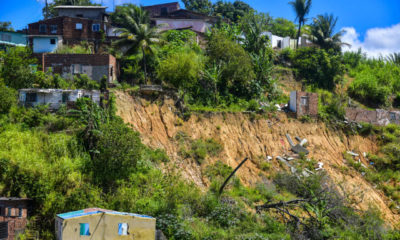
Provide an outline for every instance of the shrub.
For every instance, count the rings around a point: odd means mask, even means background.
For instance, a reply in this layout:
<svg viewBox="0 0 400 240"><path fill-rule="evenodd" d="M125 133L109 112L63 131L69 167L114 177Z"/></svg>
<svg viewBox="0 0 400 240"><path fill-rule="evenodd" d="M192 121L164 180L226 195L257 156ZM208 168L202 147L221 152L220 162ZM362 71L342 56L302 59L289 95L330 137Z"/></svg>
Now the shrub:
<svg viewBox="0 0 400 240"><path fill-rule="evenodd" d="M314 47L304 47L306 48L301 48L295 51L293 58L293 66L296 70L297 75L303 79L305 83L317 87L329 90L332 90L335 86L341 79L344 72L344 68L341 62L340 56L329 53L325 50Z"/></svg>
<svg viewBox="0 0 400 240"><path fill-rule="evenodd" d="M4 114L9 112L10 108L16 104L17 100L17 92L13 89L6 87L4 84L0 83L0 113Z"/></svg>
<svg viewBox="0 0 400 240"><path fill-rule="evenodd" d="M158 69L157 70L157 74L158 78L167 83L168 83L177 88L181 88L187 90L194 86L197 82L199 78L200 74L204 67L203 62L200 56L193 51L190 50L186 51L171 52L165 60L161 61Z"/></svg>

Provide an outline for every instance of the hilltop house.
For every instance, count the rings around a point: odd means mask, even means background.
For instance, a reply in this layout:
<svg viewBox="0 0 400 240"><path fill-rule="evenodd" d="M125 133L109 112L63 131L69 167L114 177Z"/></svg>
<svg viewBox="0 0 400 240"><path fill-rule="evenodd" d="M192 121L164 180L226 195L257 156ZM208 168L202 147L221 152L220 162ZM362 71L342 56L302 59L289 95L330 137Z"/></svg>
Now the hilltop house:
<svg viewBox="0 0 400 240"><path fill-rule="evenodd" d="M4 197L0 197L0 239L5 240L12 240L17 239L18 235L23 233L27 224L27 221L30 203L31 200L26 198Z"/></svg>
<svg viewBox="0 0 400 240"><path fill-rule="evenodd" d="M159 25L162 30L176 30L189 29L193 31L198 34L203 34L214 24L218 22L218 18L195 12L183 9L181 9L178 2L173 2L171 3L161 4L142 7L150 13L151 20L154 25Z"/></svg>
<svg viewBox="0 0 400 240"><path fill-rule="evenodd" d="M19 104L28 107L34 107L40 105L48 105L50 110L55 110L59 109L62 104L69 106L73 105L78 99L84 97L92 99L93 102L100 104L100 91L96 90L84 90L80 89L74 90L52 89L38 89L33 88L29 89L19 89Z"/></svg>
<svg viewBox="0 0 400 240"><path fill-rule="evenodd" d="M108 7L98 6L57 6L56 9L58 13L58 16L50 19L43 20L29 24L28 33L29 43L32 48L34 53L54 52L58 47L64 44L71 45L86 41L94 44L96 49L100 43L108 43L116 36L113 32L113 27L109 24L108 15L104 10Z"/></svg>
<svg viewBox="0 0 400 240"><path fill-rule="evenodd" d="M148 216L135 214L131 213L121 212L97 208L90 208L77 211L60 214L58 214L55 220L55 224L56 236L58 240L67 240L90 239L96 240L111 239L125 239L148 240L154 240L156 235L156 219Z"/></svg>
<svg viewBox="0 0 400 240"><path fill-rule="evenodd" d="M313 93L296 91L292 91L290 94L290 98L289 107L290 111L295 112L297 117L305 116L306 115L312 117L316 117L318 114L318 95L317 93Z"/></svg>

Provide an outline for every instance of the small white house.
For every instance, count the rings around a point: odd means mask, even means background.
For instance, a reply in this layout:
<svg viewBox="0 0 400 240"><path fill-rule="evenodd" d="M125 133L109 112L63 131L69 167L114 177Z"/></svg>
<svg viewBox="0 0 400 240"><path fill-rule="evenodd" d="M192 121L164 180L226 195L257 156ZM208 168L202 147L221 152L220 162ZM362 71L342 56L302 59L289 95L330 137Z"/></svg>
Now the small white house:
<svg viewBox="0 0 400 240"><path fill-rule="evenodd" d="M19 89L19 103L24 106L29 107L34 107L40 105L48 105L50 110L55 110L59 109L61 105L65 104L65 105L72 102L76 102L78 98L86 97L92 99L94 103L100 104L100 90L84 90L80 89L74 90L52 89L39 89L31 88L29 89Z"/></svg>
<svg viewBox="0 0 400 240"><path fill-rule="evenodd" d="M41 35L31 36L33 35L29 36L32 37L33 53L45 53L52 52L56 51L57 48L62 45L62 38L61 36L53 35Z"/></svg>

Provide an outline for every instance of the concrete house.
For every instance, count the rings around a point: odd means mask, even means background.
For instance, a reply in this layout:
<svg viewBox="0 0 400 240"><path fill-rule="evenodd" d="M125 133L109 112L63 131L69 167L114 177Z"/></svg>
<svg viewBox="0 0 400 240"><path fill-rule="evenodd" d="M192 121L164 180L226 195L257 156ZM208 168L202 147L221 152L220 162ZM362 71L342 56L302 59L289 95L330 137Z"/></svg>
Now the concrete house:
<svg viewBox="0 0 400 240"><path fill-rule="evenodd" d="M156 235L156 219L148 216L96 208L87 209L66 213L58 214L55 220L55 228L57 240L71 240L88 239L99 240L112 239L116 240L121 239L150 240L154 240Z"/></svg>
<svg viewBox="0 0 400 240"><path fill-rule="evenodd" d="M0 31L0 49L1 49L8 46L19 46L23 47L27 46L27 35L24 33L20 32Z"/></svg>
<svg viewBox="0 0 400 240"><path fill-rule="evenodd" d="M24 233L25 228L26 228L29 209L30 203L31 200L26 198L4 197L0 197L0 239L5 240L14 240L20 234Z"/></svg>
<svg viewBox="0 0 400 240"><path fill-rule="evenodd" d="M155 25L160 25L162 30L175 30L190 29L198 34L202 34L206 32L213 24L217 23L218 18L195 12L183 9L181 9L178 2L171 3L147 6L144 7L145 10L149 11L152 23Z"/></svg>
<svg viewBox="0 0 400 240"><path fill-rule="evenodd" d="M99 82L104 76L106 77L108 82L111 83L117 80L118 74L118 70L117 61L115 57L111 55L107 54L48 54L45 53L41 54L35 54L41 65L43 70L46 71L51 68L53 73L58 73L64 78L68 79L72 79L74 75L85 74L91 79Z"/></svg>
<svg viewBox="0 0 400 240"><path fill-rule="evenodd" d="M34 107L40 105L48 105L50 110L55 110L59 109L61 105L73 105L73 103L77 101L77 99L84 97L92 99L94 103L100 104L100 91L96 90L80 90L82 89L74 90L52 89L19 89L19 104L28 107Z"/></svg>
<svg viewBox="0 0 400 240"><path fill-rule="evenodd" d="M109 15L105 12L107 7L103 6L87 6L65 5L61 5L55 7L58 16L64 16L74 18L84 18L88 19L101 21L106 22L108 22Z"/></svg>
<svg viewBox="0 0 400 240"><path fill-rule="evenodd" d="M290 98L289 107L290 111L295 112L297 117L299 117L307 115L312 117L316 117L318 114L318 94L316 93L312 93L296 91L292 91L290 94Z"/></svg>

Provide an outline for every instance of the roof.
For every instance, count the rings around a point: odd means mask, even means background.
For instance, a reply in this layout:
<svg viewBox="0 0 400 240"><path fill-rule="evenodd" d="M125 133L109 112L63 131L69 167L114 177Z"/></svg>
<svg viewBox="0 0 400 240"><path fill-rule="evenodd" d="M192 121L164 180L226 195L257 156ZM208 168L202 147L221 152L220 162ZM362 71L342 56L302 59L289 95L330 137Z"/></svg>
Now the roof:
<svg viewBox="0 0 400 240"><path fill-rule="evenodd" d="M179 2L171 2L169 3L158 4L152 5L143 6L143 8L154 8L158 7L173 6L178 6L176 7L180 8L180 6Z"/></svg>
<svg viewBox="0 0 400 240"><path fill-rule="evenodd" d="M188 10L184 9L181 9L171 12L170 11L167 15L163 16L155 16L152 18L157 19L164 19L162 18L169 19L197 19L206 20L210 21L217 22L219 18L214 16L209 16L205 14Z"/></svg>
<svg viewBox="0 0 400 240"><path fill-rule="evenodd" d="M24 198L10 197L0 197L0 201L23 201L32 200L28 198Z"/></svg>
<svg viewBox="0 0 400 240"><path fill-rule="evenodd" d="M86 209L75 211L59 214L57 214L58 217L62 219L69 219L84 216L93 215L102 213L109 214L121 215L126 216L140 217L145 218L154 219L154 218L149 216L136 214L132 213L121 212L110 210L98 208L88 208Z"/></svg>
<svg viewBox="0 0 400 240"><path fill-rule="evenodd" d="M102 6L85 6L69 5L60 5L53 8L58 9L105 9L108 7Z"/></svg>
<svg viewBox="0 0 400 240"><path fill-rule="evenodd" d="M88 92L100 92L100 90L94 90L76 89L47 89L29 88L25 88L23 89L19 89L19 91L26 92L46 93L63 92L77 92L81 91Z"/></svg>

